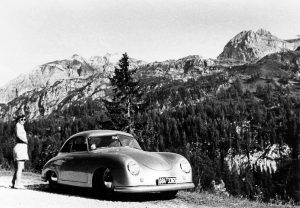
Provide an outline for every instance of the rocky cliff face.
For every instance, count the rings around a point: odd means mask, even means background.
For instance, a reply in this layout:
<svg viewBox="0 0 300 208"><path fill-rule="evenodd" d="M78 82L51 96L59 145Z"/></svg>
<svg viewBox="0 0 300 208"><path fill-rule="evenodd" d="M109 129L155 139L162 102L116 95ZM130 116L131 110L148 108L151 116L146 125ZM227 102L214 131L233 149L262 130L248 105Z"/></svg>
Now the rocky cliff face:
<svg viewBox="0 0 300 208"><path fill-rule="evenodd" d="M185 80L193 78L196 78L200 76L204 76L218 71L223 69L223 66L218 66L218 61L211 59L204 59L197 55L192 55L176 60L168 60L161 62L154 62L146 64L140 66L138 72L139 76L144 77L166 77L174 80L175 79Z"/></svg>
<svg viewBox="0 0 300 208"><path fill-rule="evenodd" d="M90 66L84 59L77 55L73 55L71 59L56 61L44 64L35 68L34 70L27 74L23 74L11 81L0 90L0 102L5 103L10 101L26 92L36 89L42 88L53 85L57 81L62 80L75 79L73 78L83 79L95 73L98 69Z"/></svg>
<svg viewBox="0 0 300 208"><path fill-rule="evenodd" d="M2 88L0 88L0 103L6 103L23 94L32 90L36 90L51 86L58 81L73 80L83 80L92 75L97 73L101 73L104 78L109 76L114 71L114 67L116 66L121 55L115 54L107 54L104 56L94 56L87 60L80 56L75 54L69 59L62 60L50 62L37 67L34 70L27 74L23 74L19 76L15 79L11 81ZM144 62L132 59L131 58L132 67L136 67L139 65L144 64Z"/></svg>
<svg viewBox="0 0 300 208"><path fill-rule="evenodd" d="M244 31L240 33L228 42L224 48L223 52L218 56L218 59L233 59L242 61L247 62L255 61L269 54L279 52L290 50L294 50L300 46L300 39L287 40L283 40L273 35L269 32L263 29L259 29L257 32L251 31Z"/></svg>
<svg viewBox="0 0 300 208"><path fill-rule="evenodd" d="M17 113L25 113L30 119L34 119L49 115L54 111L62 110L66 108L74 102L84 102L88 99L101 99L110 100L112 97L112 92L110 82L108 77L114 72L114 68L121 57L107 55L103 57L96 56L86 60L81 57L75 55L69 60L64 60L48 63L40 66L29 74L20 76L19 78L10 82L1 92L5 101L10 101L6 104L0 105L0 118L7 120L12 119ZM138 69L136 75L143 78L152 77L166 77L172 79L180 79L185 80L213 73L223 68L216 66L215 60L205 60L198 56L189 56L178 60L169 60L161 62L145 63L145 62L133 59L130 60L130 68Z"/></svg>
<svg viewBox="0 0 300 208"><path fill-rule="evenodd" d="M62 110L66 108L71 104L75 102L84 102L85 100L90 98L93 99L105 98L109 95L110 91L109 79L103 77L101 73L97 73L85 79L81 79L77 78L61 80L56 81L53 85L49 85L26 92L20 96L17 97L7 104L0 106L0 117L5 120L9 120L13 118L17 114L26 114L30 119L34 119L49 115L54 111Z"/></svg>

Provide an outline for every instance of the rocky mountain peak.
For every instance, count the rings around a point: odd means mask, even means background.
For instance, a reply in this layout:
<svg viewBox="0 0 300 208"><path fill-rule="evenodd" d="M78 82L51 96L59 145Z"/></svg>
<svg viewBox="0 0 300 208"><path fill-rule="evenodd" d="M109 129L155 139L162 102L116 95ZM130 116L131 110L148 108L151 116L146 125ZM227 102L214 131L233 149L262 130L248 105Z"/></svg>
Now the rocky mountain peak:
<svg viewBox="0 0 300 208"><path fill-rule="evenodd" d="M268 31L264 29L259 29L255 32L251 30L243 31L238 34L233 38L226 44L222 53L218 57L218 59L232 59L247 62L255 61L269 54L289 50L295 50L300 44L300 39L288 40L284 40L280 39L272 34Z"/></svg>
<svg viewBox="0 0 300 208"><path fill-rule="evenodd" d="M121 58L122 56L121 54L117 53L107 53L104 55L104 59L105 58L112 63L117 64Z"/></svg>
<svg viewBox="0 0 300 208"><path fill-rule="evenodd" d="M257 30L256 34L263 36L272 36L272 34L268 31L262 28L261 28Z"/></svg>
<svg viewBox="0 0 300 208"><path fill-rule="evenodd" d="M93 75L100 74L103 79L106 79L110 74L114 72L114 68L117 64L122 55L115 53L108 53L103 56L94 56L88 59L86 59L81 56L77 54L72 55L69 59L58 60L43 64L35 68L30 72L26 74L21 75L0 88L0 103L7 103L11 101L17 97L27 92L37 89L41 89L47 87L52 86L58 83L66 83L72 85L73 87L78 85L78 82L86 82L87 78ZM143 61L134 59L130 59L131 67L135 68L145 63Z"/></svg>
<svg viewBox="0 0 300 208"><path fill-rule="evenodd" d="M75 55L72 55L71 60L76 60L83 63L87 61L81 56L77 54L73 54Z"/></svg>

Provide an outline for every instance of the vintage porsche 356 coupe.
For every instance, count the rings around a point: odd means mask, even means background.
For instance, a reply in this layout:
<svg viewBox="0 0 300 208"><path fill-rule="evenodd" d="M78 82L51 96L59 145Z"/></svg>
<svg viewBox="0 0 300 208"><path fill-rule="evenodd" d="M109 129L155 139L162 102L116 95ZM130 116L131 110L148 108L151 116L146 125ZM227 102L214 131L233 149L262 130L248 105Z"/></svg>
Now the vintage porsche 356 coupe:
<svg viewBox="0 0 300 208"><path fill-rule="evenodd" d="M57 156L49 160L44 166L42 172L42 179L49 182L49 186L53 188L60 184L83 187L90 187L95 189L101 194L117 192L133 193L162 192L168 196L175 196L178 190L189 189L194 187L192 180L192 170L189 162L182 156L178 154L167 152L151 152L143 151L138 143L131 134L112 130L92 130L78 133L70 137L62 146Z"/></svg>

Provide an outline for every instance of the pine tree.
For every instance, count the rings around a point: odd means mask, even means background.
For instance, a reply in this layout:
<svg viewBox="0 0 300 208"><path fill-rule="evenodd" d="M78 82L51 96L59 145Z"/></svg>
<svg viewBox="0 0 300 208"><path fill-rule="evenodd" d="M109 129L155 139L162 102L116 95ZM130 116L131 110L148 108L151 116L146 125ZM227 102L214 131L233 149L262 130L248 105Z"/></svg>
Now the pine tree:
<svg viewBox="0 0 300 208"><path fill-rule="evenodd" d="M134 107L134 105L137 105L136 99L135 99L138 91L137 90L138 81L134 79L132 75L135 73L135 70L129 70L129 57L126 52L119 61L119 65L115 68L115 72L114 76L110 78L111 83L114 88L114 101L119 104L119 107L123 106L125 109L126 115L124 115L126 119L128 124L127 129L130 133L134 130L132 128L133 126L132 111Z"/></svg>

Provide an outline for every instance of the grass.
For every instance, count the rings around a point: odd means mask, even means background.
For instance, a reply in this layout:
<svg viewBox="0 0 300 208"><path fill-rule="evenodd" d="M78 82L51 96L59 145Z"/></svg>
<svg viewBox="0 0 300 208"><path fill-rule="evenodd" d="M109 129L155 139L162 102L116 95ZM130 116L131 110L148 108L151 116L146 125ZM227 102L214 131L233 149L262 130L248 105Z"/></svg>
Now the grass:
<svg viewBox="0 0 300 208"><path fill-rule="evenodd" d="M296 207L296 206L293 202L285 203L284 203L280 201L274 201L274 203L267 203L256 201L251 201L248 199L240 197L229 196L229 197L211 193L205 192L198 193L196 192L181 192L176 196L187 202L193 203L199 205L199 206L212 207L223 207L240 208L247 207L251 208L253 207L258 208L256 207L265 208L271 208L288 207L286 208L292 207Z"/></svg>

